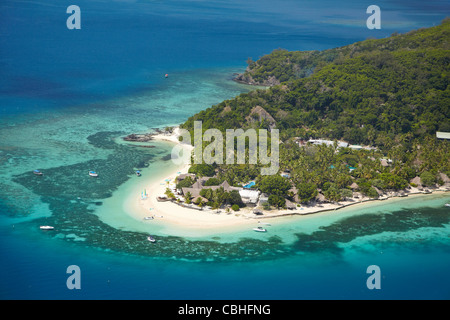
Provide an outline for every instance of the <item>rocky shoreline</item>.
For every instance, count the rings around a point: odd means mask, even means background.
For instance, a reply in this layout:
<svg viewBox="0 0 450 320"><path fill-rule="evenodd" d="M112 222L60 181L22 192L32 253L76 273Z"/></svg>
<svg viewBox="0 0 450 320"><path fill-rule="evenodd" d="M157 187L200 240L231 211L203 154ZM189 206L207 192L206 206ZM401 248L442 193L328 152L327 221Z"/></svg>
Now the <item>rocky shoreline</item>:
<svg viewBox="0 0 450 320"><path fill-rule="evenodd" d="M124 141L133 142L147 142L153 140L154 133L138 134L133 133L123 138Z"/></svg>
<svg viewBox="0 0 450 320"><path fill-rule="evenodd" d="M259 82L255 81L251 75L249 70L247 70L247 71L241 74L237 73L232 75L235 77L231 80L244 84L258 86L264 86L269 87L281 84L279 80L273 76L269 76L269 78L263 82Z"/></svg>

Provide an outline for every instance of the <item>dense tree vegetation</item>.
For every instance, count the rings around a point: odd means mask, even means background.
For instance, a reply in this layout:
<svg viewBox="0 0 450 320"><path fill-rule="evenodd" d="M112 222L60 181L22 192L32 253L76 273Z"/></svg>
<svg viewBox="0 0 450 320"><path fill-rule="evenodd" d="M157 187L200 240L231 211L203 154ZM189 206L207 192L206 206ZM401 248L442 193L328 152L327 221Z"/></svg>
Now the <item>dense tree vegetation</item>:
<svg viewBox="0 0 450 320"><path fill-rule="evenodd" d="M199 176L205 176L210 177L214 176L215 172L214 166L206 164L194 164L189 168L188 172L191 173L193 173Z"/></svg>
<svg viewBox="0 0 450 320"><path fill-rule="evenodd" d="M195 182L194 179L189 176L184 179L176 184L176 188L178 189L187 188L191 187L194 183Z"/></svg>
<svg viewBox="0 0 450 320"><path fill-rule="evenodd" d="M300 202L302 203L306 203L313 199L317 196L318 192L317 191L317 187L314 183L308 182L304 183L299 183L297 186L297 194Z"/></svg>
<svg viewBox="0 0 450 320"><path fill-rule="evenodd" d="M438 177L439 172L450 176L450 147L448 141L436 139L435 131L450 131L450 20L446 19L438 26L376 40L367 40L339 48L321 51L293 52L278 49L256 61L248 60L249 67L241 79L259 84L275 81L280 84L266 89L258 89L226 101L200 112L187 120L181 127L192 131L194 120L203 121L203 129L216 128L222 131L238 128L270 129L274 127L280 130L280 167L284 170L290 170L290 179L279 177L260 177L260 165L194 165L190 171L208 176L216 170L218 179L235 185L256 179L258 189L272 195L271 204L282 207L282 198L293 199L288 190L296 186L299 202L308 202L316 197L319 189L329 201L339 201L349 196L352 189L372 198L378 197L378 192L401 190L408 186L411 179L419 175L424 186L430 186L440 181ZM326 138L332 140L344 140L354 144L370 145L378 148L373 150L356 150L323 145L298 147L297 139L307 140L311 138ZM274 118L275 124L251 113L258 105ZM383 165L382 158L390 158L391 163Z"/></svg>
<svg viewBox="0 0 450 320"><path fill-rule="evenodd" d="M240 207L244 207L245 206L239 193L236 189L229 192L225 191L223 187L213 190L209 188L205 188L200 191L200 195L208 200L206 204L216 208L219 208L221 205L226 203L232 205L236 205Z"/></svg>
<svg viewBox="0 0 450 320"><path fill-rule="evenodd" d="M290 188L291 190L291 184L289 180L279 175L270 175L268 176L263 176L257 183L258 188L263 192L268 194L275 195L282 197L286 197ZM270 198L269 201L270 203Z"/></svg>
<svg viewBox="0 0 450 320"><path fill-rule="evenodd" d="M264 90L256 90L225 101L190 118L182 127L191 128L194 120L202 120L204 129L217 128L223 131L230 128L267 128L269 124L261 122L250 122L247 117L254 106L261 106L274 117L278 129L283 132L283 137L319 135L333 139L344 139L352 143L358 143L376 145L389 149L400 139L410 139L441 131L450 131L450 90L448 86L450 77L450 50L448 40L450 36L450 20L446 20L439 26L379 40L368 40L338 49L332 49L344 54L333 54L340 57L333 60L324 57L311 75L304 78L290 77L280 85ZM280 53L277 51L258 60L274 61L265 65L268 70L271 65L278 66Z"/></svg>

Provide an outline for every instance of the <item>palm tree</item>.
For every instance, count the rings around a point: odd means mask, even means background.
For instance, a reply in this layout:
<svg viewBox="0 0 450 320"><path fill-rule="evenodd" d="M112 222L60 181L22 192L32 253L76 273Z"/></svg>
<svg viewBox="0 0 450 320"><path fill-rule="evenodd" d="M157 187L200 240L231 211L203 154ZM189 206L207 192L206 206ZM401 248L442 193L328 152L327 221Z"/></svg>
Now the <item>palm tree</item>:
<svg viewBox="0 0 450 320"><path fill-rule="evenodd" d="M204 208L202 207L206 204L205 203L201 197L197 197L195 201L195 204L201 208Z"/></svg>
<svg viewBox="0 0 450 320"><path fill-rule="evenodd" d="M168 188L166 188L165 195L169 198L174 199L176 198L172 191Z"/></svg>
<svg viewBox="0 0 450 320"><path fill-rule="evenodd" d="M185 201L188 205L189 203L190 205L192 196L191 192L187 192L185 195Z"/></svg>
<svg viewBox="0 0 450 320"><path fill-rule="evenodd" d="M217 210L217 213L220 206L218 202L214 201L212 205L212 208L213 210Z"/></svg>

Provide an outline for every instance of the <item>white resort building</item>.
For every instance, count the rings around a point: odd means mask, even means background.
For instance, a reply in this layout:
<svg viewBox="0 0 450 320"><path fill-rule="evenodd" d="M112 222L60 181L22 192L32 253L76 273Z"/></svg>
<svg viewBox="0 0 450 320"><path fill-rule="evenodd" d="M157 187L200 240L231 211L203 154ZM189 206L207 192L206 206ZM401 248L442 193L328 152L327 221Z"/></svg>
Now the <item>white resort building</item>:
<svg viewBox="0 0 450 320"><path fill-rule="evenodd" d="M256 206L258 202L260 194L260 191L256 190L245 189L241 189L240 191L239 189L239 193L243 202L247 205L252 206Z"/></svg>

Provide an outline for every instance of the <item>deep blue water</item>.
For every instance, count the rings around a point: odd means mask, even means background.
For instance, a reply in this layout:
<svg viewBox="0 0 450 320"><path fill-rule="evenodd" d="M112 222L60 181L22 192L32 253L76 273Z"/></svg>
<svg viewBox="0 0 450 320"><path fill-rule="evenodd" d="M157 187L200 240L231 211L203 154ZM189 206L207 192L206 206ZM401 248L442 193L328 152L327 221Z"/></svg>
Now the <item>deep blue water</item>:
<svg viewBox="0 0 450 320"><path fill-rule="evenodd" d="M357 1L338 2L334 1L226 1L76 1L81 10L81 30L70 30L66 28L67 8L73 1L17 1L7 0L1 2L0 23L0 63L2 76L0 80L1 113L35 112L41 108L56 108L103 99L120 94L126 94L160 81L163 74L176 70L228 66L244 66L248 57L255 59L277 48L292 50L319 50L343 45L373 37L385 37L394 32L404 32L421 27L436 25L448 14L449 4L445 1L378 1L382 12L382 30L369 30L364 26L368 16L365 12L366 6Z"/></svg>
<svg viewBox="0 0 450 320"><path fill-rule="evenodd" d="M191 261L173 247L173 256L139 254L139 249L115 244L113 250L87 232L87 241L67 241L35 228L46 217L67 223L67 234L80 232L89 224L106 238L110 233L128 245L136 235L108 229L89 214L82 216L88 207L64 199L93 189L74 190L69 175L85 162L107 166L103 159L115 159L117 174L97 190L100 198L105 198L125 181L130 166L152 161L165 153L146 155L112 149L106 140L117 130L130 131L180 123L196 112L250 89L231 82L232 73L244 71L248 57L255 59L277 48L293 50L319 50L348 44L371 37L381 38L397 32L436 25L449 13L450 6L447 1L377 1L382 10L382 30L368 30L365 26L367 5L357 1L97 1L27 1L3 0L0 4L0 234L0 299L442 299L450 298L448 272L450 265L448 214L441 207L449 198L440 198L422 208L420 203L408 209L388 226L394 234L383 235L381 228L360 233L358 226L371 221L337 221L323 233L317 232L310 238L300 235L298 244L267 248L269 259L228 259L225 255L223 261ZM55 187L58 192L52 197L46 193L48 186L40 188L29 181L25 172L37 168L51 168L68 181ZM365 287L367 265L379 264L383 277L381 290L371 291ZM82 274L82 290L68 290L66 268L72 264L80 266ZM66 9L71 3L81 7L81 30L68 30ZM208 248L206 244L191 242L192 248ZM70 216L70 212L80 214L79 222ZM429 239L423 243L420 234ZM418 218L410 214L417 211Z"/></svg>
<svg viewBox="0 0 450 320"><path fill-rule="evenodd" d="M449 224L445 229L435 228L440 236L433 235L433 232L420 231L412 236L405 231L389 236L376 236L372 239L362 238L353 240L361 243L341 244L344 250L340 255L323 249L312 252L299 252L291 256L259 261L202 262L155 258L104 251L49 238L42 239L39 233L29 234L17 227L1 226L1 283L0 296L4 299L170 299L178 300L189 299L363 299L448 299L450 294L448 272L450 264ZM73 263L81 268L81 290L68 290L66 286L66 268ZM366 268L374 264L381 268L381 290L369 290L366 286L367 275Z"/></svg>

